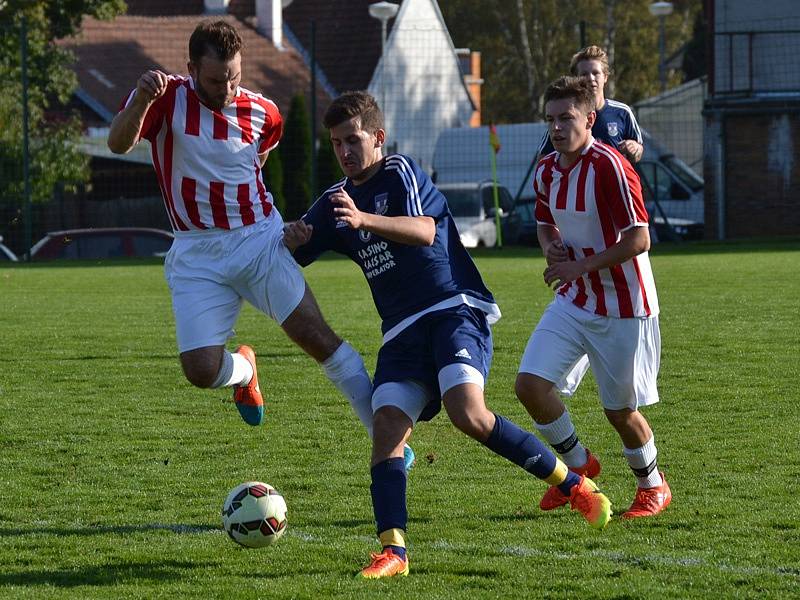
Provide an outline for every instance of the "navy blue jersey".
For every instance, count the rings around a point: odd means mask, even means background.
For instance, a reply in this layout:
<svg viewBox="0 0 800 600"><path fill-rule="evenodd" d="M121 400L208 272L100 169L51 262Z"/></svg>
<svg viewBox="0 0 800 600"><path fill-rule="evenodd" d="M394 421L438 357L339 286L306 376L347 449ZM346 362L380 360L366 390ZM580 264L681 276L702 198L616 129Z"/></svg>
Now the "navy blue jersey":
<svg viewBox="0 0 800 600"><path fill-rule="evenodd" d="M461 243L445 198L415 162L405 155L395 154L385 158L382 166L369 180L357 186L347 177L325 192L310 208L302 219L314 227L311 241L295 250L294 258L301 265L306 266L328 249L348 256L361 267L370 287L375 305L382 320L382 330L386 342L425 313L467 304L485 312L490 323L500 318L499 310L471 258ZM402 216L430 216L436 221L436 233L432 246L413 246L392 241L367 231L351 229L345 222L337 222L329 196L342 187L352 198L359 210L391 217Z"/></svg>
<svg viewBox="0 0 800 600"><path fill-rule="evenodd" d="M643 141L640 128L630 107L622 102L606 99L604 107L596 112L596 119L592 129L592 136L597 139L617 149L622 140L632 139L642 145ZM541 158L555 150L550 139L549 131L546 131L541 141L538 154Z"/></svg>

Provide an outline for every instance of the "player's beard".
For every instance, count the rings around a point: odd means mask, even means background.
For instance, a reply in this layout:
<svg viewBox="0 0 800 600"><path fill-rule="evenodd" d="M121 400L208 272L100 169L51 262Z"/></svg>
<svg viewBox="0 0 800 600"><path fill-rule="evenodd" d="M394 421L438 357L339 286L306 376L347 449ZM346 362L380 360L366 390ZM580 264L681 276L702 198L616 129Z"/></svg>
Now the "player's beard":
<svg viewBox="0 0 800 600"><path fill-rule="evenodd" d="M195 90L201 102L213 110L221 110L231 102L232 98L228 99L227 95L222 95L214 97L210 96L199 81L195 81Z"/></svg>

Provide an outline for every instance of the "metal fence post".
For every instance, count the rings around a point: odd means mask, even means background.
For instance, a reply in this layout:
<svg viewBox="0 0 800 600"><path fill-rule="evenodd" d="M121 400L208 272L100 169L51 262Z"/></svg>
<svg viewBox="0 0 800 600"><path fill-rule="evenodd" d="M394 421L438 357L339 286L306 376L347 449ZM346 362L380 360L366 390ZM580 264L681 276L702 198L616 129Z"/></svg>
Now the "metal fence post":
<svg viewBox="0 0 800 600"><path fill-rule="evenodd" d="M27 44L27 25L26 18L23 14L21 21L20 38L21 54L22 98L22 107L23 163L24 192L25 212L25 260L30 261L30 251L32 244L32 212L30 178L29 135L28 85L27 62L28 49Z"/></svg>
<svg viewBox="0 0 800 600"><path fill-rule="evenodd" d="M316 64L316 25L314 19L310 23L310 97L311 151L311 199L313 203L318 194L318 148L317 121Z"/></svg>

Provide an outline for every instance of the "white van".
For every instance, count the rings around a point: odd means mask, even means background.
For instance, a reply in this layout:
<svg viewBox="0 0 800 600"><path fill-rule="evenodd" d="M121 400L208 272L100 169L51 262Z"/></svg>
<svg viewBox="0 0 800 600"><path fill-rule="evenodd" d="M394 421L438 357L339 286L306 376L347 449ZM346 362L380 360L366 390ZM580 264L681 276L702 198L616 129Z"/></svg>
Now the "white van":
<svg viewBox="0 0 800 600"><path fill-rule="evenodd" d="M466 248L481 247L494 247L497 243L497 231L496 227L493 183L489 181L476 182L436 183L437 187L446 198L462 243ZM517 238L518 220L515 214L513 197L507 188L498 184L498 203L503 243L515 243Z"/></svg>
<svg viewBox="0 0 800 600"><path fill-rule="evenodd" d="M644 198L660 239L667 239L673 232L683 238L702 237L704 214L703 180L679 159L662 147L654 138L643 132L645 150L642 160L636 165L642 181ZM532 220L533 191L532 180L535 159L541 139L546 130L546 122L495 126L501 147L496 156L498 182L508 189L515 199L517 212L521 219L521 235L523 241L535 243L535 224ZM433 176L437 186L451 183L478 182L492 179L489 127L444 129L438 137L433 156Z"/></svg>

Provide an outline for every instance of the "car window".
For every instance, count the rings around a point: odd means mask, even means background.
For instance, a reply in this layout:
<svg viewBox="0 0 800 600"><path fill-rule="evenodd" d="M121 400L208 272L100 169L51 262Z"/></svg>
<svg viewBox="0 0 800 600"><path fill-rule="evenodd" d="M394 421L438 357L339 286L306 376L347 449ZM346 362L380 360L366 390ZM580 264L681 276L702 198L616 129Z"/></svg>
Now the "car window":
<svg viewBox="0 0 800 600"><path fill-rule="evenodd" d="M535 222L535 200L532 198L520 198L515 205L515 212L523 222Z"/></svg>
<svg viewBox="0 0 800 600"><path fill-rule="evenodd" d="M499 202L502 209L507 215L512 211L514 206L514 202L512 197L509 191L504 187L498 187L499 195Z"/></svg>
<svg viewBox="0 0 800 600"><path fill-rule="evenodd" d="M475 190L465 189L449 189L445 190L441 190L447 200L451 212L454 217L480 217L480 206L476 197Z"/></svg>
<svg viewBox="0 0 800 600"><path fill-rule="evenodd" d="M644 195L646 200L652 200L654 194L659 202L674 201L687 201L691 198L690 194L684 185L670 174L670 172L661 164L647 161L643 161L636 166L642 180L642 184Z"/></svg>
<svg viewBox="0 0 800 600"><path fill-rule="evenodd" d="M505 187L498 185L498 204L503 214L507 215L512 211L514 203L510 193ZM494 209L494 185L488 185L482 188L482 199L483 197L484 210L488 213Z"/></svg>
<svg viewBox="0 0 800 600"><path fill-rule="evenodd" d="M699 176L681 160L674 156L663 156L662 160L680 181L693 192L703 191L704 183L703 179Z"/></svg>

